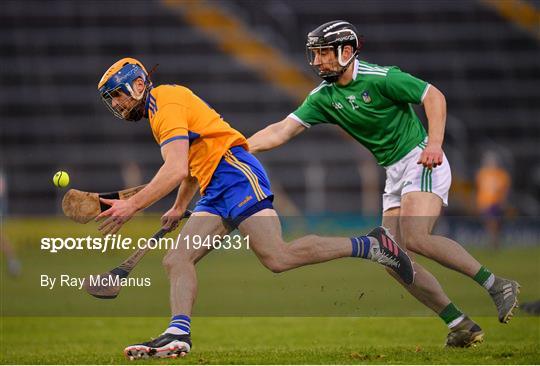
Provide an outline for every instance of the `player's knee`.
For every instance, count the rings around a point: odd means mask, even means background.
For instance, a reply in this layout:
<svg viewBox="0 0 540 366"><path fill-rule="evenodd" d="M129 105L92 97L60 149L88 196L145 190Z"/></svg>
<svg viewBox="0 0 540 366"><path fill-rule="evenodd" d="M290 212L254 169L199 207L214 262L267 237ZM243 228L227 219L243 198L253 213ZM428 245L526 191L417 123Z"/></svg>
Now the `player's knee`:
<svg viewBox="0 0 540 366"><path fill-rule="evenodd" d="M276 258L271 258L263 261L263 265L272 272L275 273L281 273L287 270L287 269L283 262Z"/></svg>
<svg viewBox="0 0 540 366"><path fill-rule="evenodd" d="M190 261L188 257L173 252L169 252L163 257L162 264L166 271L169 276L189 264Z"/></svg>
<svg viewBox="0 0 540 366"><path fill-rule="evenodd" d="M266 268L267 268L272 272L278 274L283 272L287 270L286 269L280 262L276 261L269 261L264 264Z"/></svg>
<svg viewBox="0 0 540 366"><path fill-rule="evenodd" d="M424 233L413 230L407 231L401 233L402 242L406 249L411 251L415 253L419 253L420 254L427 250L428 246L428 237L427 233Z"/></svg>
<svg viewBox="0 0 540 366"><path fill-rule="evenodd" d="M261 259L262 264L268 269L274 273L281 273L289 269L286 263L285 256L280 252L278 253L274 253L270 255L268 255Z"/></svg>
<svg viewBox="0 0 540 366"><path fill-rule="evenodd" d="M165 269L167 273L167 274L171 274L174 270L176 263L173 256L169 254L166 254L163 259L162 262L162 264Z"/></svg>

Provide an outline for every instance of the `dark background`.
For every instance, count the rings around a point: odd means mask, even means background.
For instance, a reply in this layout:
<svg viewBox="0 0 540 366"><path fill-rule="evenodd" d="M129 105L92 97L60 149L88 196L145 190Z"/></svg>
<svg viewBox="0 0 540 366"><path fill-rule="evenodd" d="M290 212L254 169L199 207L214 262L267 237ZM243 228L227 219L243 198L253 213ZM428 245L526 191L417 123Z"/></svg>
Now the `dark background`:
<svg viewBox="0 0 540 366"><path fill-rule="evenodd" d="M96 84L105 70L120 57L137 57L149 68L158 63L159 67L154 76L155 83L175 83L187 86L213 106L229 123L248 136L272 122L279 121L295 109L299 102L220 48L215 41L187 22L182 12L162 1L3 1L0 19L0 103L1 165L8 184L9 214L51 214L59 211L59 197L65 192L54 187L51 180L55 171L62 169L70 172L72 187L93 191L108 191L122 188L126 183L122 176L123 167L136 162L145 181L151 178L161 164L161 157L146 120L131 124L115 119L101 103L96 91ZM253 36L278 50L318 85L304 57L305 34L322 23L334 19L345 19L356 25L366 42L360 58L381 65L394 65L437 86L446 96L449 110L445 149L452 165L454 182L448 213L470 214L474 175L486 150L495 150L512 176L511 206L518 215L538 215L540 208L540 167L538 146L540 133L540 57L538 36L505 18L485 2L467 1L229 1L209 2L243 23ZM292 203L301 211L312 213L330 212L376 214L380 207L380 191L383 187L384 173L364 149L331 126L320 126L300 135L296 141L270 153L258 155L268 169L272 183L283 188ZM166 209L172 202L171 197L152 208L157 211ZM373 176L375 187L367 187L362 174ZM312 184L315 175L323 184ZM375 200L376 206L365 203Z"/></svg>

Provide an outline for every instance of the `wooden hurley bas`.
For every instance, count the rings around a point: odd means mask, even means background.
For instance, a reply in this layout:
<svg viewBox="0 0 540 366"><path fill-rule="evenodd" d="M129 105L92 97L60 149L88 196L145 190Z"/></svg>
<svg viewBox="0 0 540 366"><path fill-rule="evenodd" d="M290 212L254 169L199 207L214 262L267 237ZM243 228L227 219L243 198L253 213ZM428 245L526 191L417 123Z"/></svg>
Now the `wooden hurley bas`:
<svg viewBox="0 0 540 366"><path fill-rule="evenodd" d="M105 204L100 201L100 198L111 199L126 199L134 195L145 187L147 185L141 185L139 186L119 191L103 193L97 193L81 191L76 189L70 189L64 196L62 202L62 209L65 215L76 222L84 224L92 220L102 212L108 209L110 206Z"/></svg>

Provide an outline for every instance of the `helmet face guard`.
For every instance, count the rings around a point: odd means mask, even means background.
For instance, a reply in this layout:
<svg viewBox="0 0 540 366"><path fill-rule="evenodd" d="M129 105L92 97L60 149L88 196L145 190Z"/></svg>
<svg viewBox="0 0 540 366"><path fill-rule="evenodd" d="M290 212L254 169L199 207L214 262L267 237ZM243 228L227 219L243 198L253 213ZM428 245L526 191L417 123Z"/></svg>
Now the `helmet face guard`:
<svg viewBox="0 0 540 366"><path fill-rule="evenodd" d="M356 56L361 45L357 35L356 30L350 23L343 21L333 21L320 26L308 34L306 46L306 56L309 64L319 76L328 82L336 82L349 66ZM321 63L315 63L316 55L320 56L329 51L333 52L337 60L328 65L325 70L321 68ZM342 58L345 45L350 45L353 50L352 55L346 61Z"/></svg>
<svg viewBox="0 0 540 366"><path fill-rule="evenodd" d="M110 72L108 70L100 83L99 92L102 100L107 107L113 114L117 118L129 121L139 121L144 115L144 108L145 102L152 85L144 68L136 63L125 63L117 72L112 75L106 75ZM135 93L132 87L133 82L140 77L145 83L145 91L139 95ZM102 80L108 77L108 79Z"/></svg>
<svg viewBox="0 0 540 366"><path fill-rule="evenodd" d="M343 47L338 45L337 49L331 45L326 45L322 46L306 46L306 56L309 64L317 74L320 77L328 82L336 82L344 72L355 57L358 52L354 52L352 56L347 60L342 60L342 55ZM326 71L319 66L325 64L320 62L316 64L315 61L317 54L321 59L321 55L326 52L331 52L336 56L337 60L327 64L328 66Z"/></svg>
<svg viewBox="0 0 540 366"><path fill-rule="evenodd" d="M120 86L112 90L105 91L100 95L103 102L115 117L128 121L138 121L143 117L144 101L145 98L140 98L139 102L134 103L131 98L136 99L131 95L122 96L123 92L123 88ZM118 98L115 102L113 107L113 98ZM122 97L122 102L117 100ZM146 91L142 94L145 95Z"/></svg>

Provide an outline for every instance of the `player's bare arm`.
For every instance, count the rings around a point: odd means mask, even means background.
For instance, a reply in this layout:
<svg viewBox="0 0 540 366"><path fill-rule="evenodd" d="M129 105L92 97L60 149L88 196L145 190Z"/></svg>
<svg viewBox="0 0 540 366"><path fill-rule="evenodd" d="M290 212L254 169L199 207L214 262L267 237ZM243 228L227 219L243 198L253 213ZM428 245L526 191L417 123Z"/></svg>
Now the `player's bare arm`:
<svg viewBox="0 0 540 366"><path fill-rule="evenodd" d="M428 142L419 159L417 164L423 164L423 166L430 169L441 165L443 161L443 151L442 147L444 136L446 117L446 101L444 95L437 88L432 85L430 85L423 102L428 122Z"/></svg>
<svg viewBox="0 0 540 366"><path fill-rule="evenodd" d="M104 234L113 234L117 232L125 222L127 222L136 212L145 208L156 202L170 192L181 183L188 174L188 160L187 160L189 144L187 140L176 140L164 145L161 149L164 163L149 184L142 190L127 200L118 200L100 199L105 203L112 207L97 216L96 221L105 220L99 225L98 229Z"/></svg>
<svg viewBox="0 0 540 366"><path fill-rule="evenodd" d="M290 117L287 117L279 122L270 125L256 133L248 139L249 148L251 153L255 153L272 149L282 145L297 135L304 131L307 128Z"/></svg>
<svg viewBox="0 0 540 366"><path fill-rule="evenodd" d="M177 226L193 197L199 188L197 179L191 176L187 176L182 182L178 190L177 197L174 204L161 218L162 228L168 230L174 230Z"/></svg>

